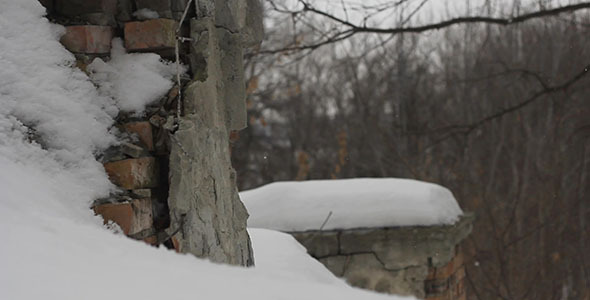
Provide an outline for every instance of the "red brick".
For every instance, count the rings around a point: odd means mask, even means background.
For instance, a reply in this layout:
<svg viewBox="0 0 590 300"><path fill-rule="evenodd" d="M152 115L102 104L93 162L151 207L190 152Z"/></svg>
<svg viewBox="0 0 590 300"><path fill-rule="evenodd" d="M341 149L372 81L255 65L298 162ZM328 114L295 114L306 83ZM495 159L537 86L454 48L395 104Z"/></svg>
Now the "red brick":
<svg viewBox="0 0 590 300"><path fill-rule="evenodd" d="M106 171L111 181L115 184L123 188L128 189L155 188L158 184L158 176L156 160L152 157L141 157L143 158L129 159L106 163L104 165Z"/></svg>
<svg viewBox="0 0 590 300"><path fill-rule="evenodd" d="M466 277L465 267L460 267L455 271L454 275L456 279L456 280L460 280Z"/></svg>
<svg viewBox="0 0 590 300"><path fill-rule="evenodd" d="M152 128L151 124L147 121L143 121L139 122L125 123L124 127L127 132L132 134L136 134L139 140L148 151L153 151L154 149L153 137Z"/></svg>
<svg viewBox="0 0 590 300"><path fill-rule="evenodd" d="M464 259L463 252L459 251L453 259L453 270L454 272L462 267L463 267L464 261Z"/></svg>
<svg viewBox="0 0 590 300"><path fill-rule="evenodd" d="M177 253L181 253L181 247L180 243L176 237L174 235L171 239L171 241L173 245L174 249Z"/></svg>
<svg viewBox="0 0 590 300"><path fill-rule="evenodd" d="M464 279L461 279L456 281L454 286L451 289L451 294L454 299L458 298L466 293L465 287L464 284Z"/></svg>
<svg viewBox="0 0 590 300"><path fill-rule="evenodd" d="M157 244L157 236L155 235L149 237L144 239L143 241L148 244L151 245L156 246Z"/></svg>
<svg viewBox="0 0 590 300"><path fill-rule="evenodd" d="M130 230L133 217L133 209L130 203L118 203L114 204L106 204L95 206L94 209L95 214L102 216L105 224L109 221L112 221L119 225L125 234L128 234Z"/></svg>
<svg viewBox="0 0 590 300"><path fill-rule="evenodd" d="M79 25L75 26L66 26L66 32L61 39L61 43L70 51L75 53L98 54L109 54L111 47L111 42L113 35L112 28L107 26L87 25Z"/></svg>
<svg viewBox="0 0 590 300"><path fill-rule="evenodd" d="M444 279L448 278L459 270L461 270L463 266L463 255L460 251L453 259L444 266L437 268L430 268L429 273L427 279Z"/></svg>
<svg viewBox="0 0 590 300"><path fill-rule="evenodd" d="M442 267L436 268L430 268L429 273L427 279L432 279L430 280L437 279L446 279L450 277L453 273L453 265L452 261L446 265Z"/></svg>
<svg viewBox="0 0 590 300"><path fill-rule="evenodd" d="M153 224L153 220L152 205L151 199L146 198L144 199L136 199L131 202L131 204L134 213L131 225L130 234L134 234L139 232L145 230L152 228Z"/></svg>
<svg viewBox="0 0 590 300"><path fill-rule="evenodd" d="M178 26L176 21L168 19L154 19L141 22L130 22L126 23L124 28L125 46L129 51L145 51L165 49L170 49L175 47L176 40L176 36L175 32Z"/></svg>
<svg viewBox="0 0 590 300"><path fill-rule="evenodd" d="M109 221L112 221L120 226L123 231L126 235L133 234L151 228L153 224L153 221L151 209L151 199L137 199L130 202L118 203L98 205L94 207L95 214L102 216L105 224Z"/></svg>

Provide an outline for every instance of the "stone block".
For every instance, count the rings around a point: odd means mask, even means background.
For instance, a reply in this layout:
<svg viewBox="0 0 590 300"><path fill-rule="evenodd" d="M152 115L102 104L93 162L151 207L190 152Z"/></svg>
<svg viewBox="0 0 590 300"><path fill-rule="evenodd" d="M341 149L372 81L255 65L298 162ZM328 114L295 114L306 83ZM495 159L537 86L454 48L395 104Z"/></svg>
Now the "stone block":
<svg viewBox="0 0 590 300"><path fill-rule="evenodd" d="M158 170L155 158L151 157L142 157L144 158L129 159L106 163L104 165L106 171L111 181L115 184L125 189L131 189L154 188L158 186Z"/></svg>
<svg viewBox="0 0 590 300"><path fill-rule="evenodd" d="M126 132L136 135L138 139L142 144L148 151L153 151L154 149L153 137L152 126L148 121L142 121L138 122L133 122L124 124L123 126Z"/></svg>
<svg viewBox="0 0 590 300"><path fill-rule="evenodd" d="M318 259L322 264L336 276L341 278L344 274L345 269L348 262L349 262L350 258L349 256L338 255L336 256L330 256L323 258Z"/></svg>
<svg viewBox="0 0 590 300"><path fill-rule="evenodd" d="M147 229L151 228L153 223L151 203L151 199L136 199L131 202L117 203L113 203L98 205L94 207L95 214L102 216L105 224L109 221L112 221L120 226L123 231L126 235L134 234Z"/></svg>
<svg viewBox="0 0 590 300"><path fill-rule="evenodd" d="M220 92L223 96L226 105L227 119L229 130L241 130L247 126L246 107L246 94L243 63L243 56L241 44L241 35L237 33L232 33L224 29L217 29L217 33L219 38L220 58L222 77L222 88Z"/></svg>
<svg viewBox="0 0 590 300"><path fill-rule="evenodd" d="M254 47L259 45L262 41L264 37L263 14L263 8L260 0L247 0L241 1L243 5L236 15L237 20L244 46L249 47Z"/></svg>
<svg viewBox="0 0 590 300"><path fill-rule="evenodd" d="M314 257L319 258L337 255L339 252L339 247L338 234L340 233L334 232L319 232L310 232L292 233L293 237L299 241L307 250L308 253Z"/></svg>
<svg viewBox="0 0 590 300"><path fill-rule="evenodd" d="M458 243L471 232L473 215L465 215L460 221L451 226L401 227L365 229L353 229L340 231L306 232L291 233L311 254L322 253L317 259L336 275L344 277L351 285L380 292L404 295L410 295L431 300L438 299L465 299L465 276L464 259ZM331 254L335 251L327 251L328 245L336 243L336 254ZM336 242L326 236L336 236Z"/></svg>
<svg viewBox="0 0 590 300"><path fill-rule="evenodd" d="M426 276L427 268L422 266L415 266L397 270L390 270L386 269L381 261L372 253L362 253L348 256L345 263L343 276L350 285L383 293L389 293L401 295L414 295L420 299L425 295L424 290L424 283L422 279Z"/></svg>
<svg viewBox="0 0 590 300"><path fill-rule="evenodd" d="M66 32L61 39L61 43L70 51L75 53L96 54L106 54L110 53L111 46L111 42L113 35L112 28L107 26L87 25L80 25L76 26L66 26Z"/></svg>
<svg viewBox="0 0 590 300"><path fill-rule="evenodd" d="M190 44L190 59L191 69L194 75L194 80L205 82L210 77L215 77L214 80L217 80L220 75L215 62L217 58L218 52L215 30L215 24L211 18L204 18L200 19L190 19L190 36L193 40Z"/></svg>
<svg viewBox="0 0 590 300"><path fill-rule="evenodd" d="M154 19L140 22L130 22L126 23L124 28L125 46L129 51L154 51L166 49L171 49L175 48L176 36L175 32L178 26L177 21L166 19Z"/></svg>

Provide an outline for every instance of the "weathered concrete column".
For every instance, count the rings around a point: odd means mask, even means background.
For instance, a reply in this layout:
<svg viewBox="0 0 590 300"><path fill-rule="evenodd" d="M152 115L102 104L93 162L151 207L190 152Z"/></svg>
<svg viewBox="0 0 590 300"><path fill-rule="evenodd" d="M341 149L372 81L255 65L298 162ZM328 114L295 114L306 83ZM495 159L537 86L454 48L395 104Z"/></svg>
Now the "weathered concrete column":
<svg viewBox="0 0 590 300"><path fill-rule="evenodd" d="M235 181L235 172L231 165L229 149L229 134L231 130L238 130L246 127L246 117L242 49L245 41L251 45L254 38L261 37L261 14L245 17L254 5L260 10L257 0L242 1L197 0L197 18L191 20L191 67L195 79L187 85L183 103L183 112L179 120L179 129L171 136L170 171L170 191L168 201L172 223L181 227L176 237L180 245L180 251L208 258L215 262L243 265L253 265L252 250L246 228L247 212L239 198Z"/></svg>

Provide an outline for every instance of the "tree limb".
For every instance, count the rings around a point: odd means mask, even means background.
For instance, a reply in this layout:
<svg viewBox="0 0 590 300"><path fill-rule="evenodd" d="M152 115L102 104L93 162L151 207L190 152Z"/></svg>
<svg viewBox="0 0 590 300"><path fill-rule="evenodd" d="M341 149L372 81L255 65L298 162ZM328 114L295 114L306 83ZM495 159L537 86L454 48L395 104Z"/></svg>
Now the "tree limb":
<svg viewBox="0 0 590 300"><path fill-rule="evenodd" d="M590 8L590 2L585 2L562 6L557 8L541 10L524 14L514 17L503 18L484 16L471 16L459 17L435 23L425 25L417 26L382 28L358 25L329 13L315 8L309 3L302 0L298 1L303 5L303 9L296 11L288 11L288 13L295 14L309 12L330 20L347 28L341 34L337 34L332 37L311 44L298 46L286 47L280 49L262 50L258 54L270 54L288 51L303 50L313 50L325 45L338 42L350 37L358 33L394 34L411 33L419 33L446 28L454 25L480 23L504 26L522 23L530 20L562 14ZM281 10L276 10L283 13L287 13L287 11Z"/></svg>

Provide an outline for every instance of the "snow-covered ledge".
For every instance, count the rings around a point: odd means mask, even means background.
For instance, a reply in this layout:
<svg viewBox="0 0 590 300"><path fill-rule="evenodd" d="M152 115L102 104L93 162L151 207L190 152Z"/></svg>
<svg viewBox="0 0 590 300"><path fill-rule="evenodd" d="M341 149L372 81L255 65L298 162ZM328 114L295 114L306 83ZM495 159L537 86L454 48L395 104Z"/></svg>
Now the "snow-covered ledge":
<svg viewBox="0 0 590 300"><path fill-rule="evenodd" d="M374 179L363 178L358 179L305 181L301 182L277 182L240 194L251 216L248 222L249 227L274 229L290 233L307 248L309 254L316 258L337 276L345 278L351 285L381 292L415 296L428 299L461 299L465 298L464 279L465 275L462 256L458 244L471 233L473 216L462 211L450 191L439 185L407 179L384 178Z"/></svg>

